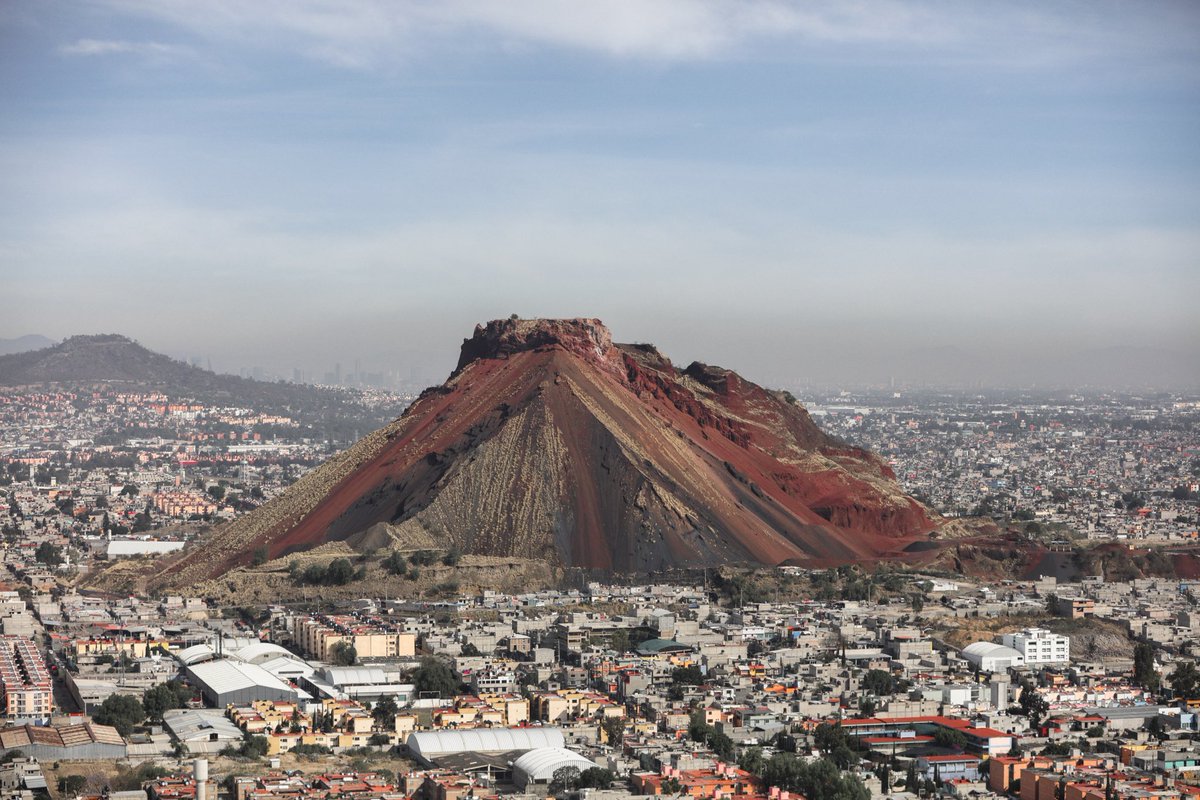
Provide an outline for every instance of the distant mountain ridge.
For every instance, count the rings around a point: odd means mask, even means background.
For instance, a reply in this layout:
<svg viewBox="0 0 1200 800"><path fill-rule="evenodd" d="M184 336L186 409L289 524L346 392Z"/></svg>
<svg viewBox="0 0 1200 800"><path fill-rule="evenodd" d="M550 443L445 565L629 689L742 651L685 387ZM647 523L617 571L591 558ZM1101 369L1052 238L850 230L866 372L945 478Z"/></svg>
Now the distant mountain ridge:
<svg viewBox="0 0 1200 800"><path fill-rule="evenodd" d="M231 405L278 413L299 414L311 422L325 418L355 417L354 422L378 424L394 415L364 415L361 409L354 407L352 398L336 390L300 384L266 382L212 372L152 351L122 334L76 335L48 348L0 356L0 388L49 385L72 386L101 384L160 391L174 398L190 398L212 405Z"/></svg>
<svg viewBox="0 0 1200 800"><path fill-rule="evenodd" d="M0 339L0 356L41 349L53 346L55 342L47 337L36 334L31 334L12 339Z"/></svg>

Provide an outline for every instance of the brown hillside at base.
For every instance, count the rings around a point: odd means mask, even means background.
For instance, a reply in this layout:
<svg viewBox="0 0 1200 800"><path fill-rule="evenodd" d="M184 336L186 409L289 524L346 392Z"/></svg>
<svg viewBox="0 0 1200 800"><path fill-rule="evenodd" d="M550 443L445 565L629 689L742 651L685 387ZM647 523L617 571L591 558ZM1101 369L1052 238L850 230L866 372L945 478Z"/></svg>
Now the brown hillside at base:
<svg viewBox="0 0 1200 800"><path fill-rule="evenodd" d="M175 586L206 579L249 561L264 546L272 559L328 542L430 542L476 554L540 558L564 565L623 571L735 562L833 565L896 555L937 527L929 511L900 490L890 469L876 456L826 435L790 397L763 389L728 370L697 363L680 370L650 345L613 345L608 329L595 319L509 320L482 325L464 342L458 367L443 386L427 390L402 416L312 472L278 498L217 532L209 541L174 560L163 578Z"/></svg>

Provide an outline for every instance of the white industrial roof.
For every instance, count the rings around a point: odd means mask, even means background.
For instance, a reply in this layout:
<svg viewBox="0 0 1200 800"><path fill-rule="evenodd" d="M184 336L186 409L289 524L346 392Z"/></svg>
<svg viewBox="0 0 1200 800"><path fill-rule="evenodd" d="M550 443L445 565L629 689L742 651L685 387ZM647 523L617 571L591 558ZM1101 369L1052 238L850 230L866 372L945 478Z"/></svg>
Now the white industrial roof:
<svg viewBox="0 0 1200 800"><path fill-rule="evenodd" d="M259 641L239 649L231 655L241 661L249 663L260 663L281 656L297 658L294 654L276 643Z"/></svg>
<svg viewBox="0 0 1200 800"><path fill-rule="evenodd" d="M306 662L292 657L280 656L269 660L258 662L257 665L278 677L285 675L301 675L307 677L313 674L316 669Z"/></svg>
<svg viewBox="0 0 1200 800"><path fill-rule="evenodd" d="M215 651L209 644L197 644L179 651L174 655L183 665L188 666L207 660L212 659L215 655Z"/></svg>
<svg viewBox="0 0 1200 800"><path fill-rule="evenodd" d="M1021 654L1017 651L1013 649L1003 645L991 642L982 641L970 644L961 651L964 656L969 656L997 658L1020 658Z"/></svg>
<svg viewBox="0 0 1200 800"><path fill-rule="evenodd" d="M513 763L514 777L519 773L524 777L523 783L538 782L547 782L552 779L555 771L563 767L576 767L581 771L597 765L582 756L562 747L544 747L532 750L522 755ZM519 777L517 782L522 782Z"/></svg>
<svg viewBox="0 0 1200 800"><path fill-rule="evenodd" d="M389 683L383 669L376 667L327 667L322 670L325 680L337 686L383 684Z"/></svg>
<svg viewBox="0 0 1200 800"><path fill-rule="evenodd" d="M147 554L159 554L177 551L182 549L185 543L181 541L122 540L114 539L105 543L106 552L110 557Z"/></svg>
<svg viewBox="0 0 1200 800"><path fill-rule="evenodd" d="M178 739L185 740L202 739L207 740L213 733L224 739L241 739L243 735L242 730L219 711L202 709L173 709L163 712L163 722Z"/></svg>
<svg viewBox="0 0 1200 800"><path fill-rule="evenodd" d="M192 675L205 684L215 693L220 694L252 688L258 686L295 694L295 689L259 666L230 660L220 660L196 665L189 668Z"/></svg>
<svg viewBox="0 0 1200 800"><path fill-rule="evenodd" d="M449 753L466 752L501 752L513 750L531 750L541 748L562 748L565 740L561 729L553 727L529 727L525 728L494 728L430 731L416 731L407 738L407 746L413 753L428 758Z"/></svg>
<svg viewBox="0 0 1200 800"><path fill-rule="evenodd" d="M221 649L224 654L232 654L242 649L262 643L257 637L237 636L223 635L221 638Z"/></svg>

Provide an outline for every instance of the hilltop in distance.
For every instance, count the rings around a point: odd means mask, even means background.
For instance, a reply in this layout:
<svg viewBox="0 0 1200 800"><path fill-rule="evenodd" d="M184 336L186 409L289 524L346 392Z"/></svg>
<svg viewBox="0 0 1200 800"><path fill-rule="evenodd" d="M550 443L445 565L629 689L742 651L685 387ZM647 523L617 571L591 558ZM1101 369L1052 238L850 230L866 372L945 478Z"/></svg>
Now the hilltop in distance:
<svg viewBox="0 0 1200 800"><path fill-rule="evenodd" d="M287 414L307 423L322 426L327 432L331 426L353 429L362 424L379 425L396 413L396 407L386 417L361 407L355 395L328 388L294 383L260 381L206 370L152 351L121 334L75 335L54 346L0 356L0 388L41 386L77 389L94 386L140 391L160 392L174 399L193 399L210 405L250 407L262 411Z"/></svg>
<svg viewBox="0 0 1200 800"><path fill-rule="evenodd" d="M166 569L168 582L181 586L216 577L257 557L278 558L341 541L360 551L435 546L470 554L541 559L560 565L617 571L638 571L732 563L833 565L897 555L938 527L936 515L900 490L890 469L876 456L824 434L790 395L760 388L731 371L695 362L681 370L650 345L613 344L608 328L596 319L514 320L491 321L463 342L459 364L444 385L427 390L402 416L328 461L270 503L227 526Z"/></svg>

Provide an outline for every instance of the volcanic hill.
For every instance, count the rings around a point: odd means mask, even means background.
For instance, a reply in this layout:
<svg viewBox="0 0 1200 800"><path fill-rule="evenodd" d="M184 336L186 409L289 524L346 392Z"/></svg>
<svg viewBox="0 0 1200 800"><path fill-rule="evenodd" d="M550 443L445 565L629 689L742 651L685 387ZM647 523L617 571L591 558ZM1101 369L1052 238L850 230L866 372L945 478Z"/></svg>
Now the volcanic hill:
<svg viewBox="0 0 1200 800"><path fill-rule="evenodd" d="M926 539L937 524L927 509L900 490L890 469L876 456L824 434L790 395L768 391L728 370L696 362L680 370L650 345L613 344L608 329L596 319L529 320L505 319L479 326L463 344L458 366L443 386L428 389L401 417L329 460L270 503L225 527L166 567L165 581L178 586L213 578L266 553L270 560L337 541L365 551L388 547L458 547L463 553L543 559L562 565L624 571L732 563L833 565L900 555L906 546Z"/></svg>
<svg viewBox="0 0 1200 800"><path fill-rule="evenodd" d="M376 426L393 417L399 409L394 407L385 415L360 407L354 392L294 383L261 381L206 370L150 350L121 334L75 335L56 345L0 356L0 387L20 387L53 385L62 387L103 386L160 391L173 398L190 398L213 405L234 405L287 414L330 433L331 420L339 420L349 439L349 431L360 425Z"/></svg>

